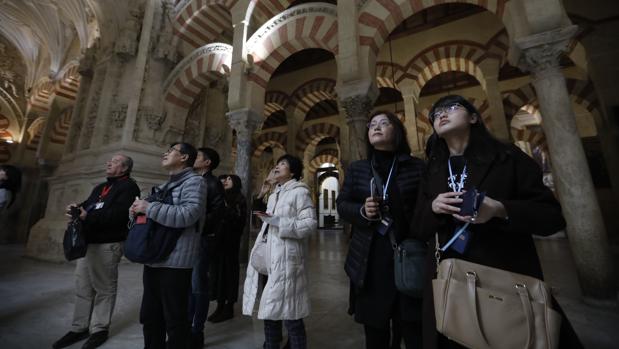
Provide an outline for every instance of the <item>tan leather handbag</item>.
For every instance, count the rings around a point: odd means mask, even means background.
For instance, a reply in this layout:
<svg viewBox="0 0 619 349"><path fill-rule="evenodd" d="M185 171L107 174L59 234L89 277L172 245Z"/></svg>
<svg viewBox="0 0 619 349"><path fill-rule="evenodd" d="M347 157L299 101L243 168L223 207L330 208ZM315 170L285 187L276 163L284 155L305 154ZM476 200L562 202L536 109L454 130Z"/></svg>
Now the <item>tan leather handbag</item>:
<svg viewBox="0 0 619 349"><path fill-rule="evenodd" d="M432 282L437 330L450 339L470 348L512 348L516 349L531 348L558 348L561 315L549 307L552 303L548 286L542 281L535 278L457 259L446 259L441 261L437 269L437 277Z"/></svg>

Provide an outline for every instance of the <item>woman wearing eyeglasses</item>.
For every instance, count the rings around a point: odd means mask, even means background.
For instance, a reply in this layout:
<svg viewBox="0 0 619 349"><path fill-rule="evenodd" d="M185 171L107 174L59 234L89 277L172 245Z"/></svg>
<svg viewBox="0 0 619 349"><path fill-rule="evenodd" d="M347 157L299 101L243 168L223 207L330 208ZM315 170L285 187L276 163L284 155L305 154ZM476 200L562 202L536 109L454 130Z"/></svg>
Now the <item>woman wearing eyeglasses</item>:
<svg viewBox="0 0 619 349"><path fill-rule="evenodd" d="M389 112L377 112L372 115L368 124L368 159L353 162L347 170L343 186L337 200L338 211L341 217L352 224L352 238L345 264L345 270L351 281L349 313L354 314L355 321L364 325L366 348L400 348L400 332L407 348L418 348L421 342L421 300L404 295L395 288L393 251L389 235L392 234L398 243L408 236L410 223L414 211L418 186L424 166L422 160L412 157L404 126L397 116Z"/></svg>
<svg viewBox="0 0 619 349"><path fill-rule="evenodd" d="M482 122L480 114L470 102L461 96L449 95L438 100L431 109L430 118L434 131L427 143L426 152L428 159L427 170L424 175L413 225L415 236L430 243L433 256L436 232L441 247L445 247L455 233L468 224L459 238L442 253L441 259L455 258L543 279L542 272L532 235L551 235L566 227L560 207L551 191L543 185L541 169L533 160L514 145L505 144L492 137ZM461 347L436 332L433 298L430 280L435 274L436 266L432 257L427 269L428 283L423 297L424 307L423 313L424 323L423 339L425 348L456 348ZM475 188L486 195L475 214L469 215L461 212L462 194ZM565 318L563 335L570 336L569 343L577 348L581 345ZM568 346L568 342L562 339L561 348Z"/></svg>

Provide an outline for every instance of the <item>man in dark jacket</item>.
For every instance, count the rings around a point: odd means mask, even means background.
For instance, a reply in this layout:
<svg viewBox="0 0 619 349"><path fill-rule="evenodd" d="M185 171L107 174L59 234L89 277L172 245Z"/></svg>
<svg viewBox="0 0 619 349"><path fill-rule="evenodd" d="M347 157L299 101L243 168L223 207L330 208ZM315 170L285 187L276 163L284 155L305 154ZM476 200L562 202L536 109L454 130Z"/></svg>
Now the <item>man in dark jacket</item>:
<svg viewBox="0 0 619 349"><path fill-rule="evenodd" d="M107 180L94 188L87 200L78 205L72 204L67 207L67 212L73 207L78 207L80 211L80 218L83 222L83 230L88 246L86 256L77 260L76 271L76 299L71 331L53 344L54 349L63 348L88 337L87 341L82 348L96 348L107 340L110 323L116 298L118 273L118 264L122 256L122 243L127 237L128 210L134 200L140 193L139 187L130 176L133 164L132 159L126 155L116 154L106 163L106 172Z"/></svg>
<svg viewBox="0 0 619 349"><path fill-rule="evenodd" d="M224 189L222 183L211 173L218 167L220 160L219 154L213 148L199 148L196 160L194 166L195 171L202 175L206 182L207 191L206 212L205 223L202 234L200 251L200 255L197 263L195 264L192 275L192 296L190 299L189 318L192 322L191 344L191 348L202 348L204 341L203 329L206 321L209 307L209 284L208 280L209 260L210 256L208 252L214 246L210 246L209 242L213 242L215 236L219 235L222 222L222 211L225 207L224 198Z"/></svg>

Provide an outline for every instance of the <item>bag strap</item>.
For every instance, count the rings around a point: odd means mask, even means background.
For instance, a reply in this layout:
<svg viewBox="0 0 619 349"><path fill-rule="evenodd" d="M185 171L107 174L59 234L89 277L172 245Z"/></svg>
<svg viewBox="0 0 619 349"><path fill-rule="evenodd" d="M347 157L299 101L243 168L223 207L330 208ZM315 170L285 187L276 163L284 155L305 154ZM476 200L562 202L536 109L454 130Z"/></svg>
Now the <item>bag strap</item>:
<svg viewBox="0 0 619 349"><path fill-rule="evenodd" d="M467 286L467 298L470 312L473 316L476 323L475 327L480 337L483 341L485 345L485 349L489 349L491 348L486 339L480 326L480 320L477 309L478 307L477 303L476 290L476 284L477 276L475 272L466 272Z"/></svg>
<svg viewBox="0 0 619 349"><path fill-rule="evenodd" d="M470 271L466 272L467 286L467 298L470 312L473 316L477 326L475 326L481 339L483 339L485 345L485 349L489 349L491 348L481 328L478 310L476 288L477 276L475 272ZM530 300L528 290L525 284L515 284L514 286L518 294L521 301L527 322L527 337L525 349L533 348L534 318L531 301Z"/></svg>
<svg viewBox="0 0 619 349"><path fill-rule="evenodd" d="M530 300L528 290L525 284L516 284L515 287L519 295L524 311L527 321L528 326L527 339L526 349L533 347L534 320L534 318L531 301Z"/></svg>

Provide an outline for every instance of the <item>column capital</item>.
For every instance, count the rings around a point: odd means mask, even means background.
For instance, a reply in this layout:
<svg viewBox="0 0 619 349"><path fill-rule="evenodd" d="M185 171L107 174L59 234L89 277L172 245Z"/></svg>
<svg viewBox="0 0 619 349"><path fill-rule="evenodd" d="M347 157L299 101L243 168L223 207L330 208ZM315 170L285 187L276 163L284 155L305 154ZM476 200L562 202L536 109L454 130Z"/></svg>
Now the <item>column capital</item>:
<svg viewBox="0 0 619 349"><path fill-rule="evenodd" d="M240 110L231 111L226 114L230 127L234 129L239 137L248 138L262 125L263 119L260 114L250 109L238 109Z"/></svg>
<svg viewBox="0 0 619 349"><path fill-rule="evenodd" d="M521 56L518 61L518 65L521 69L532 72L534 75L538 76L543 73L553 72L558 72L560 58L568 49L571 41L578 31L578 27L575 25L565 27L516 39L515 40L516 46L522 51Z"/></svg>
<svg viewBox="0 0 619 349"><path fill-rule="evenodd" d="M353 95L340 100L340 104L345 112L346 118L348 123L355 122L359 120L364 120L362 121L367 122L367 116L370 112L373 106L372 99L367 95Z"/></svg>

